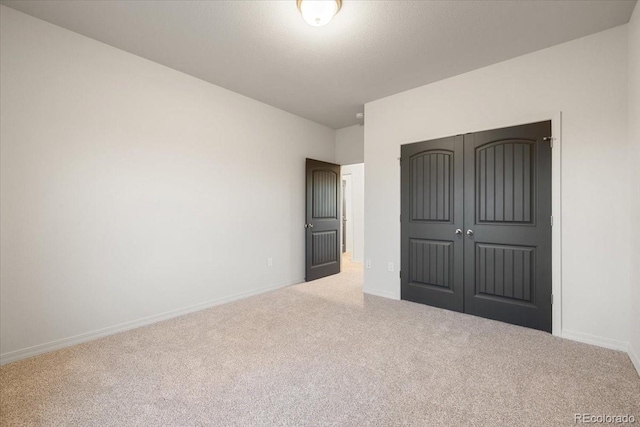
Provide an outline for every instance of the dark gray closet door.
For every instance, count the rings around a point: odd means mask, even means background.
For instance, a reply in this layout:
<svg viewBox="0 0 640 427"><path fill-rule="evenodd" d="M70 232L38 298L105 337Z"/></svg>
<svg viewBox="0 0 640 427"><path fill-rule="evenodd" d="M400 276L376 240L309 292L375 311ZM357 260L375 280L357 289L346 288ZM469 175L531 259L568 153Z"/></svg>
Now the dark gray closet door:
<svg viewBox="0 0 640 427"><path fill-rule="evenodd" d="M340 214L339 210L340 184L340 166L311 159L306 159L306 263L306 280L310 281L340 272Z"/></svg>
<svg viewBox="0 0 640 427"><path fill-rule="evenodd" d="M459 311L463 310L463 236L461 230L463 226L463 136L458 136L401 146L401 298L408 300Z"/></svg>
<svg viewBox="0 0 640 427"><path fill-rule="evenodd" d="M464 221L465 243L465 312L471 314L551 332L551 145L544 137L551 137L551 122L538 123L464 135L465 157L465 217Z"/></svg>

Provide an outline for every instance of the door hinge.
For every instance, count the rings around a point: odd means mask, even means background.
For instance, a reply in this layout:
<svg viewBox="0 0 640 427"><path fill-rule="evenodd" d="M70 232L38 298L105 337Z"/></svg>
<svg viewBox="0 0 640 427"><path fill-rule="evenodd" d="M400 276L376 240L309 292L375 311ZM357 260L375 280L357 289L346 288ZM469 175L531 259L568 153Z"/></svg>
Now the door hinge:
<svg viewBox="0 0 640 427"><path fill-rule="evenodd" d="M554 222L554 218L552 215L550 218L550 224L553 228Z"/></svg>
<svg viewBox="0 0 640 427"><path fill-rule="evenodd" d="M551 137L542 137L543 141L549 141L551 149L552 147L553 149L553 141L557 138Z"/></svg>
<svg viewBox="0 0 640 427"><path fill-rule="evenodd" d="M399 277L402 278L402 273L400 269L399 272Z"/></svg>
<svg viewBox="0 0 640 427"><path fill-rule="evenodd" d="M399 163L400 166L402 163L402 159L403 158L399 157L397 159Z"/></svg>
<svg viewBox="0 0 640 427"><path fill-rule="evenodd" d="M554 296L555 295L551 294L551 303L553 306L554 302Z"/></svg>

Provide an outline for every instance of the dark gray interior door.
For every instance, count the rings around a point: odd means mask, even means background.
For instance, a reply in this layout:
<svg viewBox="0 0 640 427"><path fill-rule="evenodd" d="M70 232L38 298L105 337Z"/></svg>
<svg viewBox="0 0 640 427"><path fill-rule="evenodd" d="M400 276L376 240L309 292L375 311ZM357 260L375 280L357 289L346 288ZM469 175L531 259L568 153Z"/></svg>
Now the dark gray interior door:
<svg viewBox="0 0 640 427"><path fill-rule="evenodd" d="M551 148L548 139L551 135L551 122L538 123L457 136L402 146L401 169L401 298L551 332Z"/></svg>
<svg viewBox="0 0 640 427"><path fill-rule="evenodd" d="M472 314L551 332L551 146L545 138L551 136L551 122L538 123L465 135L465 312Z"/></svg>
<svg viewBox="0 0 640 427"><path fill-rule="evenodd" d="M457 136L402 146L401 169L402 190L401 195L402 228L401 265L401 294L404 299L459 311L463 311L463 238L461 230L463 226L463 136Z"/></svg>
<svg viewBox="0 0 640 427"><path fill-rule="evenodd" d="M340 166L307 158L306 168L306 281L313 280L340 272L340 198Z"/></svg>

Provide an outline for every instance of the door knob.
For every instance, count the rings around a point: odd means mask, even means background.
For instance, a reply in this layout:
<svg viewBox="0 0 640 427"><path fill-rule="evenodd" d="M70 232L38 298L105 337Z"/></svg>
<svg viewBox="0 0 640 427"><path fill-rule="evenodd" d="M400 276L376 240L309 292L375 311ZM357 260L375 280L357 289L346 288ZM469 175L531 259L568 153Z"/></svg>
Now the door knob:
<svg viewBox="0 0 640 427"><path fill-rule="evenodd" d="M305 224L305 228L313 228L313 224Z"/></svg>
<svg viewBox="0 0 640 427"><path fill-rule="evenodd" d="M474 233L473 230L469 229L466 231L466 235L470 237L473 236Z"/></svg>
<svg viewBox="0 0 640 427"><path fill-rule="evenodd" d="M456 235L460 235L462 234L462 230L460 229L456 229L455 232Z"/></svg>

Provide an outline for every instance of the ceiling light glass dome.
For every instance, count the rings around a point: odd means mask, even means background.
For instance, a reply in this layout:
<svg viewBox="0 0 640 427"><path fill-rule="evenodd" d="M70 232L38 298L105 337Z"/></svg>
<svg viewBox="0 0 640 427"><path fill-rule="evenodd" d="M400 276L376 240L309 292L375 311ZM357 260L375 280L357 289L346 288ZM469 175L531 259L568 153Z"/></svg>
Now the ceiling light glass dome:
<svg viewBox="0 0 640 427"><path fill-rule="evenodd" d="M297 0L297 6L301 13L304 20L310 25L318 27L328 24L336 13L340 10L342 1L340 0Z"/></svg>

